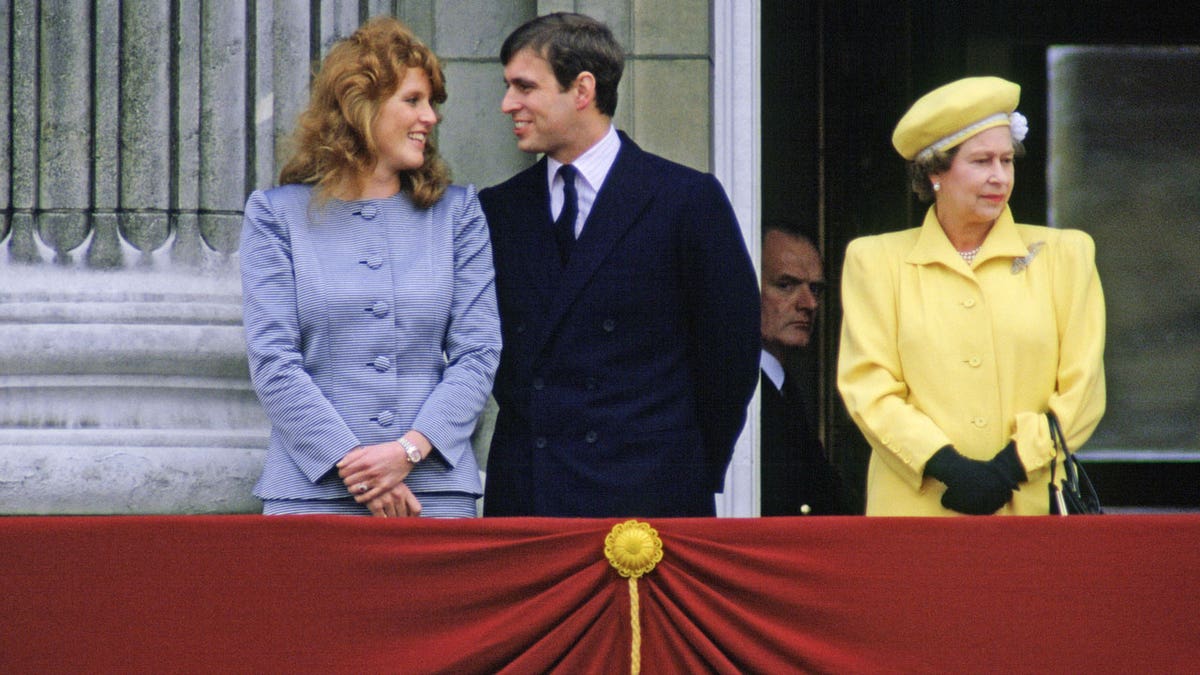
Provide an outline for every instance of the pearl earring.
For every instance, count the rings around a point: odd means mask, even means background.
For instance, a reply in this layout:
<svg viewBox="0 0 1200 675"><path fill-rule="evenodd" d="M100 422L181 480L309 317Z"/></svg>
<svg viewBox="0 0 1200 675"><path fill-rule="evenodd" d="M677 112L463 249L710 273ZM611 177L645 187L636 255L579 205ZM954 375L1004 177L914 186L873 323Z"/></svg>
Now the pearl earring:
<svg viewBox="0 0 1200 675"><path fill-rule="evenodd" d="M934 192L936 192L940 191L940 186L941 188L940 182L933 182L932 184L932 188Z"/></svg>

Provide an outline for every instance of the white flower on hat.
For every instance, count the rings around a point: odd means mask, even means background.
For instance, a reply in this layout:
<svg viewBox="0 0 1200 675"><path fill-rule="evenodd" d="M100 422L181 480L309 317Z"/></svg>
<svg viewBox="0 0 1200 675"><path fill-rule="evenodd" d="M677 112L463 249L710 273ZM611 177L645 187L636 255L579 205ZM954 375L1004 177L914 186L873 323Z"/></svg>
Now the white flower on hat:
<svg viewBox="0 0 1200 675"><path fill-rule="evenodd" d="M1018 142L1023 141L1028 132L1028 124L1027 119L1023 114L1014 111L1010 115L1010 128L1012 137Z"/></svg>

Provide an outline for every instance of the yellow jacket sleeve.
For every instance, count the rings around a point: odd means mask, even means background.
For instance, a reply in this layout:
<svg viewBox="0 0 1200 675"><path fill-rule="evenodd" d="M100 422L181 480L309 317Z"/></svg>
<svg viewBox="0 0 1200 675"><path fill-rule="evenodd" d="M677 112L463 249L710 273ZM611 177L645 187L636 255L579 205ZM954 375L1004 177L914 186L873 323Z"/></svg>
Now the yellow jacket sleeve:
<svg viewBox="0 0 1200 675"><path fill-rule="evenodd" d="M1055 391L1049 397L1048 408L1055 412L1062 426L1069 448L1073 451L1085 444L1098 425L1106 407L1106 386L1103 358L1106 336L1106 313L1101 285L1095 262L1095 246L1090 236L1079 230L1051 230L1059 236L1053 237L1048 254L1054 257L1052 286L1056 328L1059 342L1059 359ZM1018 412L1013 436L1026 471L1048 466L1054 452L1043 410Z"/></svg>
<svg viewBox="0 0 1200 675"><path fill-rule="evenodd" d="M925 463L941 447L951 443L950 437L926 415L908 402L908 389L900 361L896 288L902 254L882 238L869 237L853 240L847 249L842 279L843 320L837 373L838 385L849 414L874 448L886 450L877 454L916 491L921 488Z"/></svg>

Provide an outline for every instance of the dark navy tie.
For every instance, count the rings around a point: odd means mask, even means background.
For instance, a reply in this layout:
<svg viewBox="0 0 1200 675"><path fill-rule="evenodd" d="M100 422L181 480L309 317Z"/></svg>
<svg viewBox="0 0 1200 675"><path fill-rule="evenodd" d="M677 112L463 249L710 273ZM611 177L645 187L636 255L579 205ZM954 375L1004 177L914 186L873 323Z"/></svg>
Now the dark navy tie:
<svg viewBox="0 0 1200 675"><path fill-rule="evenodd" d="M562 165L558 172L563 181L563 205L559 215L554 224L560 260L565 265L570 256L571 250L575 242L575 228L578 212L577 194L574 181L577 171L572 165Z"/></svg>

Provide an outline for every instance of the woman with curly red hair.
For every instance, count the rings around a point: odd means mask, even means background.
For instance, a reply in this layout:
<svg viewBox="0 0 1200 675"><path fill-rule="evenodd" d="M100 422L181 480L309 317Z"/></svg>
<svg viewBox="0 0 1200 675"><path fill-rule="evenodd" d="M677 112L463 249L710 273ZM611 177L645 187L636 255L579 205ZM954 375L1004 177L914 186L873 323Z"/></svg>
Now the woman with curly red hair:
<svg viewBox="0 0 1200 675"><path fill-rule="evenodd" d="M474 516L482 487L469 438L490 391L501 348L488 229L473 186L454 186L431 138L447 93L440 61L404 24L388 16L372 19L332 47L312 83L310 101L295 129L293 155L281 171L279 187L252 193L246 204L241 249L245 329L252 380L272 426L262 475L254 489L268 513L344 513L383 516Z"/></svg>

